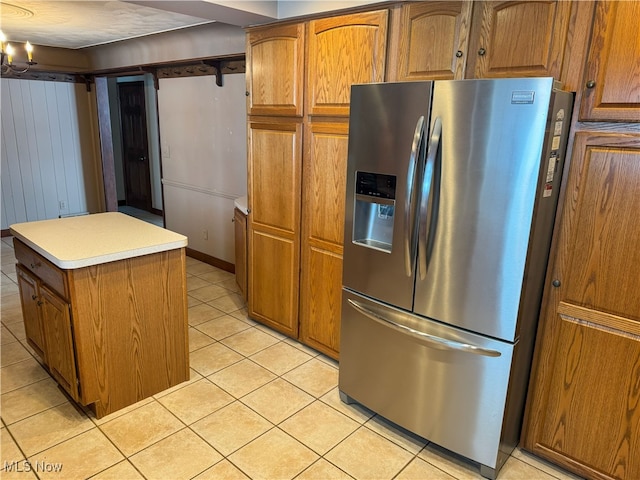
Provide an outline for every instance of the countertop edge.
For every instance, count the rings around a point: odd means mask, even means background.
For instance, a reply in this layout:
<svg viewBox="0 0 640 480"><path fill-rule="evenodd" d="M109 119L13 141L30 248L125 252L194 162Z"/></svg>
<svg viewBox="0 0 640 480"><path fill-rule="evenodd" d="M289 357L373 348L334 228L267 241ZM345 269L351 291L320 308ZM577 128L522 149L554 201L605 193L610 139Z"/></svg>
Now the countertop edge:
<svg viewBox="0 0 640 480"><path fill-rule="evenodd" d="M155 253L182 248L186 247L188 243L187 239L155 245L116 252L98 256L85 258L77 260L63 260L59 259L17 232L10 228L10 233L15 237L61 269L68 270L97 265Z"/></svg>

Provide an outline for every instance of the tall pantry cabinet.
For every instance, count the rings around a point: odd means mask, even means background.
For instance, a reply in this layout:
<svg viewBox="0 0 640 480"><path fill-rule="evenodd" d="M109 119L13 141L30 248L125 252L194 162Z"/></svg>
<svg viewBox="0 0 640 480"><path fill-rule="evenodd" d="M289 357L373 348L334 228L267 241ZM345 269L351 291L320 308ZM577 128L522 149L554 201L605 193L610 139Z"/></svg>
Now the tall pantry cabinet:
<svg viewBox="0 0 640 480"><path fill-rule="evenodd" d="M621 2L608 0L592 3L594 18L581 86L577 94L575 134L569 172L565 186L563 207L554 244L557 256L550 266L540 322L522 441L523 447L586 478L603 479L638 479L640 475L640 225L637 218L640 207L640 41L636 19L640 17L640 1Z"/></svg>
<svg viewBox="0 0 640 480"><path fill-rule="evenodd" d="M346 180L347 137L350 89L352 84L384 81L388 15L387 9L311 20L299 23L251 28L247 34L247 104L249 117L248 144L249 315L279 331L302 341L334 358L338 358L342 257L342 229Z"/></svg>

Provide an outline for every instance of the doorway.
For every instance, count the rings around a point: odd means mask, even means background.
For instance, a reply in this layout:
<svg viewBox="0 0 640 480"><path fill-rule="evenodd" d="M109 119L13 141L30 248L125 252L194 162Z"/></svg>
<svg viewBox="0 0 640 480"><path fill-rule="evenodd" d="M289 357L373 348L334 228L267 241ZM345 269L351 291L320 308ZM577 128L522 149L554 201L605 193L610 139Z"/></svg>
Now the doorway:
<svg viewBox="0 0 640 480"><path fill-rule="evenodd" d="M152 211L151 184L151 173L149 159L145 94L145 89L143 80L134 82L118 83L118 95L120 118L120 125L125 198L125 205L150 212Z"/></svg>

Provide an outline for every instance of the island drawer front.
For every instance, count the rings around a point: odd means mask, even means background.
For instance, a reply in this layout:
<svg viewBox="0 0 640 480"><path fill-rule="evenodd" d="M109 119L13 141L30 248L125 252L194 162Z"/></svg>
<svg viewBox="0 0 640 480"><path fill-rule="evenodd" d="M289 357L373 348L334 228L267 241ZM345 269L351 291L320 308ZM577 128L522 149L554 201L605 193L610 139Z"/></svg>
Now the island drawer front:
<svg viewBox="0 0 640 480"><path fill-rule="evenodd" d="M65 271L57 267L41 255L14 237L14 247L16 259L28 270L38 277L44 283L61 296L66 299L68 299L67 277Z"/></svg>

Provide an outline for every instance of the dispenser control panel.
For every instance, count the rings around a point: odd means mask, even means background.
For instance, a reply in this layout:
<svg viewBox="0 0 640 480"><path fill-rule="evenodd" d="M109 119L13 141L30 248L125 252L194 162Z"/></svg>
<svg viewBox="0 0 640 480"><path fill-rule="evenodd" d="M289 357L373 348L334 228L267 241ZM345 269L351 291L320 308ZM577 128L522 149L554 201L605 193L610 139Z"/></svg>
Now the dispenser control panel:
<svg viewBox="0 0 640 480"><path fill-rule="evenodd" d="M394 200L396 193L396 176L390 175L358 171L356 174L356 194L361 195L365 195L374 197Z"/></svg>

